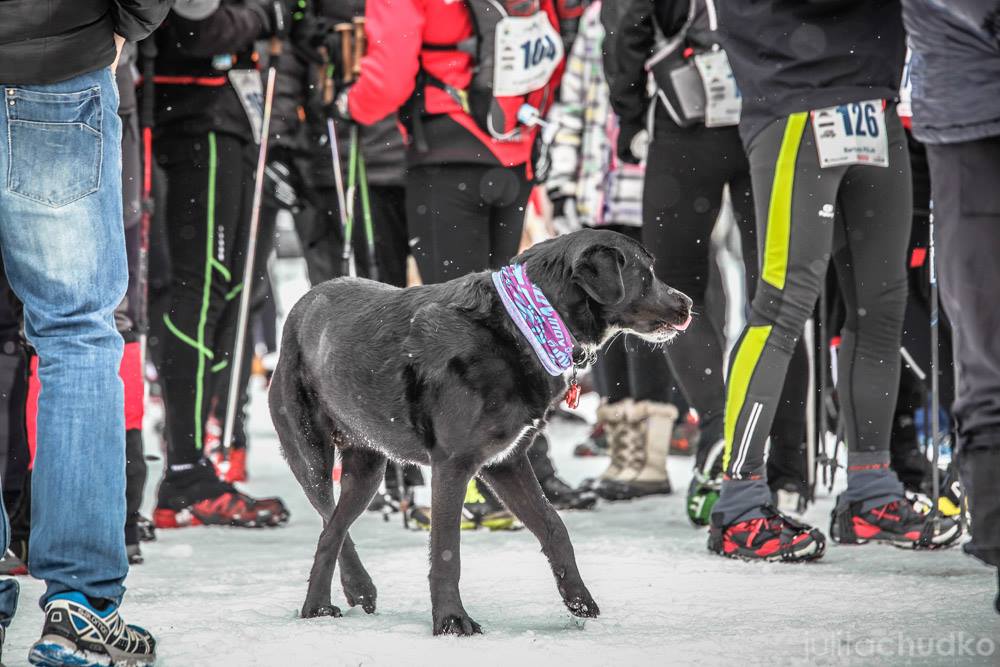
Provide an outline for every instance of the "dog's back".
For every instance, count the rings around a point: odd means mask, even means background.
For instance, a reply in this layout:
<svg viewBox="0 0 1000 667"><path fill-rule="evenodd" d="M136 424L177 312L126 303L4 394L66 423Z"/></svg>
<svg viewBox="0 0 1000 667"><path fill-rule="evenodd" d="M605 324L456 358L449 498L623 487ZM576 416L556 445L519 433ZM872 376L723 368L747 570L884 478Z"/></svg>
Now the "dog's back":
<svg viewBox="0 0 1000 667"><path fill-rule="evenodd" d="M444 284L400 289L362 279L336 279L312 288L291 310L283 330L280 356L271 388L272 415L277 429L316 429L320 420L326 433L336 433L336 446L365 446L382 450L382 443L393 442L394 450L387 455L423 461L428 451L413 425L420 417L414 413L413 385L408 383L408 367L445 365L447 359L474 347L472 327L452 306L466 302L488 278L473 274ZM293 403L306 404L294 420L286 414L295 410ZM322 444L315 442L312 446L331 445L329 438ZM285 413L275 410L281 402ZM314 419L305 413L317 413ZM439 329L448 335L438 335Z"/></svg>

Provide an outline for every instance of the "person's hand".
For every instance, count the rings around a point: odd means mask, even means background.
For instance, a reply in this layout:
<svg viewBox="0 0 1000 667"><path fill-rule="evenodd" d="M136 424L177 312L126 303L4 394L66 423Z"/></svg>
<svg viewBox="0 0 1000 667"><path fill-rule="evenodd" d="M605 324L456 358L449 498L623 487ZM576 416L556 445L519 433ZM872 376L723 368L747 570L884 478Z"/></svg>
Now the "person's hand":
<svg viewBox="0 0 1000 667"><path fill-rule="evenodd" d="M333 118L342 122L349 123L355 122L351 116L349 106L349 94L351 89L351 85L347 85L338 92L331 110Z"/></svg>
<svg viewBox="0 0 1000 667"><path fill-rule="evenodd" d="M639 164L646 156L648 140L648 134L642 124L622 122L620 126L617 141L616 152L619 159L625 163L634 164Z"/></svg>
<svg viewBox="0 0 1000 667"><path fill-rule="evenodd" d="M558 195L553 193L549 195L552 203L552 225L556 234L561 235L571 233L582 228L577 209L577 202L574 196Z"/></svg>
<svg viewBox="0 0 1000 667"><path fill-rule="evenodd" d="M116 51L116 55L111 66L112 71L116 70L120 59L123 48L126 42L126 38L115 33L113 36Z"/></svg>
<svg viewBox="0 0 1000 667"><path fill-rule="evenodd" d="M339 36L332 31L330 23L324 18L309 14L301 20L293 22L289 37L291 45L302 58L316 64L326 64L333 56L340 57L340 45Z"/></svg>

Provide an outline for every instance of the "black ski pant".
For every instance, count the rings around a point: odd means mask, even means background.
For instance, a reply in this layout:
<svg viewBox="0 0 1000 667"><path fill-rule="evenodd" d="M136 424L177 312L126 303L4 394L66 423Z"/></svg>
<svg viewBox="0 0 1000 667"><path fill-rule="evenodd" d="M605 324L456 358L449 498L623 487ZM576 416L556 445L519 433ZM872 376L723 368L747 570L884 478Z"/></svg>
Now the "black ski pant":
<svg viewBox="0 0 1000 667"><path fill-rule="evenodd" d="M170 277L169 292L162 315L164 330L158 357L166 411L167 461L171 471L180 471L197 462L202 455L205 422L220 374L228 373L233 348L249 222L257 147L235 136L213 132L195 135L180 132L166 133L155 142L156 159L166 175L165 235L169 249ZM215 414L225 419L219 408Z"/></svg>
<svg viewBox="0 0 1000 667"><path fill-rule="evenodd" d="M444 164L411 167L408 172L406 191L407 220L411 246L423 283L430 284L444 282L472 272L498 268L507 264L517 253L521 238L526 208L532 185L527 178L523 167L505 168L474 164ZM555 472L547 454L548 444L543 435L537 437L528 453L537 477L542 480ZM484 485L480 485L480 492L486 492Z"/></svg>
<svg viewBox="0 0 1000 667"><path fill-rule="evenodd" d="M128 285L126 295L115 314L116 325L125 340L125 358L122 365L122 375L125 386L126 406L126 513L125 540L127 545L137 544L138 540L137 524L147 476L147 471L141 425L143 411L144 375L138 360L142 360L141 337L147 326L146 294L144 288L146 266L143 259L142 196L142 146L137 111L122 113L122 180L123 208L128 275Z"/></svg>
<svg viewBox="0 0 1000 667"><path fill-rule="evenodd" d="M1000 566L1000 335L1000 311L998 307L997 288L1000 275L1000 136L980 140L946 145L926 145L931 175L938 271L943 305L952 322L958 379L954 412L957 423L959 465L972 516L972 539L964 549L987 563Z"/></svg>
<svg viewBox="0 0 1000 667"><path fill-rule="evenodd" d="M721 513L724 523L753 516L756 508L771 501L764 468L765 445L791 358L806 321L813 312L832 255L847 311L838 361L838 389L848 451L848 489L840 498L845 502L878 499L902 493L901 484L889 468L889 442L900 373L900 336L906 297L906 256L910 232L912 202L910 168L905 133L892 105L886 111L889 167L860 165L820 168L809 112L796 113L772 123L749 142L748 149L756 208L761 270L749 320L731 356L727 385L724 466L727 478L713 514Z"/></svg>
<svg viewBox="0 0 1000 667"><path fill-rule="evenodd" d="M628 398L638 401L673 402L672 377L664 355L654 346L641 339L628 337L616 337L599 352L592 370L595 386L599 394L613 404ZM601 228L621 233L641 242L641 232L639 227L615 224L607 225Z"/></svg>
<svg viewBox="0 0 1000 667"><path fill-rule="evenodd" d="M905 358L900 378L900 390L894 418L891 446L891 466L906 487L915 491L927 491L930 464L917 433L916 412L924 408L924 436L929 438L929 395L931 381L930 302L929 222L931 197L931 185L925 147L907 131L913 186L913 218L908 265L908 296L902 335L902 347L915 362L916 368L910 367ZM954 397L953 351L950 321L942 309L939 313L939 342L938 357L939 405L949 413Z"/></svg>
<svg viewBox="0 0 1000 667"><path fill-rule="evenodd" d="M415 165L409 169L406 190L407 220L412 251L424 284L439 283L473 272L505 265L517 254L523 229L525 210L532 186L525 175L523 167L505 168L474 164Z"/></svg>
<svg viewBox="0 0 1000 667"><path fill-rule="evenodd" d="M300 193L302 206L293 216L311 284L315 285L344 274L342 267L344 237L335 187L324 185L304 188ZM406 262L409 254L404 186L398 185L369 184L376 264L380 281L400 288L406 286ZM356 218L352 235L352 245L357 276L371 277L361 204L359 194L354 206Z"/></svg>
<svg viewBox="0 0 1000 667"><path fill-rule="evenodd" d="M703 466L712 446L722 438L725 397L723 366L726 343L722 323L707 315L707 296L711 274L717 273L711 250L711 236L722 205L724 185L728 184L737 225L741 235L748 293L751 299L755 291L758 261L753 195L748 162L736 128L680 128L658 110L647 162L643 200L642 242L657 260L653 266L660 279L691 297L697 314L687 332L666 348L671 368L689 400L701 417L701 436L697 454L699 466ZM804 346L797 345L770 433L771 453L767 467L776 486L791 481L805 492L804 434L805 430L805 399L808 383L808 364Z"/></svg>

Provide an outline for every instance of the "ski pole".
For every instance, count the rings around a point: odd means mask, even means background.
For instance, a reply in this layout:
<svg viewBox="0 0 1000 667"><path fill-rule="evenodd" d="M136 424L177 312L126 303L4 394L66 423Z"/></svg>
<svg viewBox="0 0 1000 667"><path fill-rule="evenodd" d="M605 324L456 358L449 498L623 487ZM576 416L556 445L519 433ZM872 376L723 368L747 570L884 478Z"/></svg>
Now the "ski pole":
<svg viewBox="0 0 1000 667"><path fill-rule="evenodd" d="M351 238L353 234L352 223L348 213L336 129L332 117L327 117L327 124L328 139L330 146L335 185L344 246L342 273L355 278L356 274L351 247Z"/></svg>
<svg viewBox="0 0 1000 667"><path fill-rule="evenodd" d="M351 72L354 78L358 78L361 73L361 62L366 50L366 38L365 27L366 19L362 16L357 16L352 18L353 42L352 67Z"/></svg>
<svg viewBox="0 0 1000 667"><path fill-rule="evenodd" d="M829 350L827 285L826 280L828 273L824 272L819 296L818 309L818 367L818 395L817 436L825 451L827 435L829 428L829 418L827 410L828 394L827 373L830 367L828 354ZM835 442L831 461L830 484L830 491L832 492L833 481L836 475L838 448L839 443Z"/></svg>
<svg viewBox="0 0 1000 667"><path fill-rule="evenodd" d="M345 238L343 260L346 265L354 260L353 236L359 177L361 181L361 192L369 268L369 278L377 280L377 269L375 265L374 238L372 229L365 169L363 159L359 152L359 130L357 124L350 127L350 147L348 187L346 195L351 234ZM356 16L350 24L351 48L346 48L342 42L343 54L350 53L350 60L345 62L345 76L350 76L345 81L352 81L359 77L361 72L361 63L366 47L365 18Z"/></svg>
<svg viewBox="0 0 1000 667"><path fill-rule="evenodd" d="M232 357L223 435L223 448L231 445L238 401L241 391L241 379L243 355L253 282L255 258L260 219L270 122L272 113L278 62L282 49L282 38L285 28L281 3L276 1L273 6L276 25L275 36L270 39L270 57L266 83L262 125L256 169L249 230L249 237L244 262L243 280L238 312L236 333Z"/></svg>
<svg viewBox="0 0 1000 667"><path fill-rule="evenodd" d="M366 244L368 264L368 278L375 281L379 281L379 275L375 245L373 220L371 213L370 193L368 185L365 160L359 145L357 152L359 187Z"/></svg>
<svg viewBox="0 0 1000 667"><path fill-rule="evenodd" d="M380 281L375 244L373 220L371 213L370 196L367 178L365 161L362 153L359 157L359 169L360 189L364 227L365 232L369 267L369 279L376 281Z"/></svg>
<svg viewBox="0 0 1000 667"><path fill-rule="evenodd" d="M346 216L347 224L344 235L344 241L342 251L342 272L352 277L356 277L356 265L354 255L353 238L355 217L354 212L356 197L356 190L358 159L358 134L357 125L350 127L350 143L348 163L348 179L346 191Z"/></svg>
<svg viewBox="0 0 1000 667"><path fill-rule="evenodd" d="M807 478L808 493L811 499L815 498L816 474L818 465L819 441L817 437L816 386L815 367L815 324L813 319L809 318L806 322L803 334L804 343L806 348L808 374L806 404ZM824 457L823 479L825 485L828 478L829 468ZM824 448L823 453L825 458L826 453Z"/></svg>
<svg viewBox="0 0 1000 667"><path fill-rule="evenodd" d="M938 511L940 495L939 451L940 445L939 398L939 297L936 273L936 258L935 253L933 200L929 206L928 226L929 230L928 252L929 258L930 308L930 337L931 353L930 357L931 387L930 407L931 413L932 473L932 494L933 506L931 512L932 527L935 535L937 531Z"/></svg>
<svg viewBox="0 0 1000 667"><path fill-rule="evenodd" d="M349 185L345 193L345 189L335 126L332 118L327 118L327 128L331 146L331 152L339 207L343 241L341 273L356 278L356 268L353 251L353 191ZM340 37L342 76L343 84L350 84L354 78L354 62L355 50L353 45L355 33L353 23L341 23L334 26L334 30ZM350 132L352 148L357 128L352 127Z"/></svg>

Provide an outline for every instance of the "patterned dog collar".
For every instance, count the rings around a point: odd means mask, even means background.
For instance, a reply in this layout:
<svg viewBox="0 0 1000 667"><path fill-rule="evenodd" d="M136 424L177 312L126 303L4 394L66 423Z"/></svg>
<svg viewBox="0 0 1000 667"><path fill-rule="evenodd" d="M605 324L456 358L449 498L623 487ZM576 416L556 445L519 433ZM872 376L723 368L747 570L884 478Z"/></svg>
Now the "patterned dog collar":
<svg viewBox="0 0 1000 667"><path fill-rule="evenodd" d="M492 274L493 283L508 314L532 347L545 370L553 376L560 376L573 366L573 354L574 344L572 336L562 319L541 290L528 277L522 264L513 264L502 268Z"/></svg>

